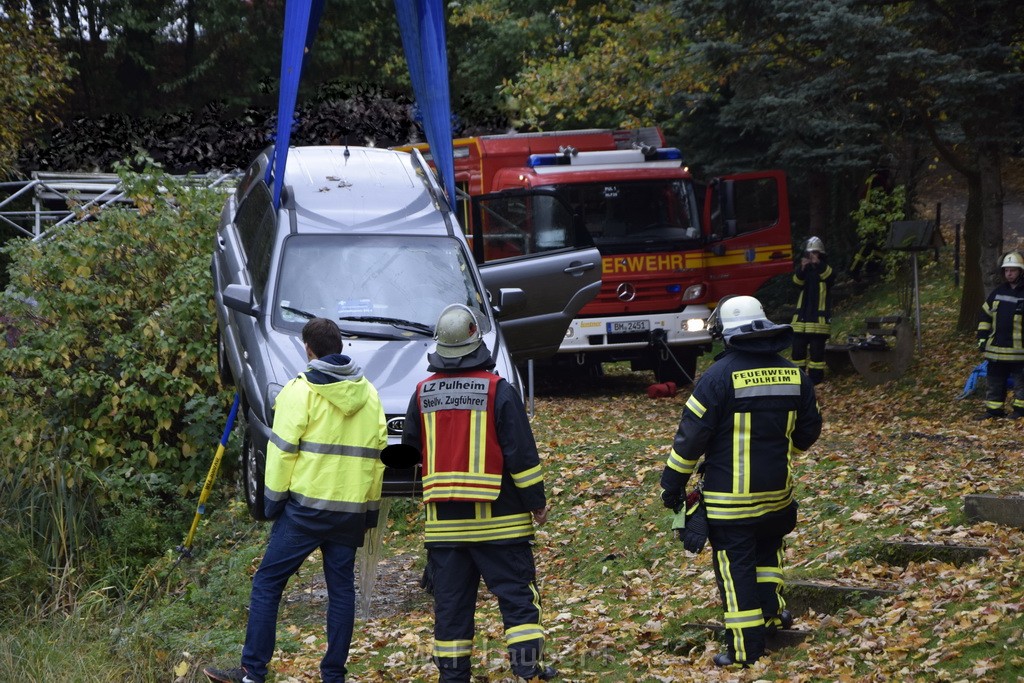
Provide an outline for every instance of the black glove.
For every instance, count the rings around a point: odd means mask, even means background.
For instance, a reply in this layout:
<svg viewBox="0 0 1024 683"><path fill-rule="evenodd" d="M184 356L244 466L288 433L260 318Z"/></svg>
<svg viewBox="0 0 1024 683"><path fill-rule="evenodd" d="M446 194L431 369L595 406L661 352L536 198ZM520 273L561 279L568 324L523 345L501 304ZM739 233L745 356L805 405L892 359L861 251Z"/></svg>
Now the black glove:
<svg viewBox="0 0 1024 683"><path fill-rule="evenodd" d="M708 525L706 509L702 499L691 514L687 515L685 528L679 530L679 537L688 552L699 553L704 547L706 543L708 534Z"/></svg>
<svg viewBox="0 0 1024 683"><path fill-rule="evenodd" d="M671 509L675 512L678 512L681 508L683 502L680 491L670 491L666 489L662 493L661 498L662 496L663 505L667 508Z"/></svg>

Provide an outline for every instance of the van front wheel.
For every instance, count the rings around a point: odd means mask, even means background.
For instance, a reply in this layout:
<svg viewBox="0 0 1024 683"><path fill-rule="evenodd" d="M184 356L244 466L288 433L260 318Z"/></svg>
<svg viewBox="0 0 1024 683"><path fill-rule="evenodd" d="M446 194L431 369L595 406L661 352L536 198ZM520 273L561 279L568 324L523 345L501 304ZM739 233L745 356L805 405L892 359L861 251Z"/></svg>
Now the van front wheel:
<svg viewBox="0 0 1024 683"><path fill-rule="evenodd" d="M242 464L243 486L247 506L251 516L258 521L266 521L264 502L265 462L265 453L258 449L252 436L250 428L246 425L243 433Z"/></svg>

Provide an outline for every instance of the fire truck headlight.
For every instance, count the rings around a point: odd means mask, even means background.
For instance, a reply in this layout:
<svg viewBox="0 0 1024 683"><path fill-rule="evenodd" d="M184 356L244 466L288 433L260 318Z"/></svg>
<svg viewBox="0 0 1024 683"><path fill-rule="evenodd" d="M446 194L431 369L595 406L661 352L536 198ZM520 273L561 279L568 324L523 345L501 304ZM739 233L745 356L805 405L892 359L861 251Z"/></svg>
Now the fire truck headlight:
<svg viewBox="0 0 1024 683"><path fill-rule="evenodd" d="M565 335L564 335L566 339L570 339L574 337L575 329L571 326L566 329Z"/></svg>
<svg viewBox="0 0 1024 683"><path fill-rule="evenodd" d="M686 321L685 326L687 332L702 332L705 328L705 320L698 318L691 318Z"/></svg>
<svg viewBox="0 0 1024 683"><path fill-rule="evenodd" d="M705 285L703 283L689 286L683 293L682 300L684 302L692 301L703 297L705 293Z"/></svg>

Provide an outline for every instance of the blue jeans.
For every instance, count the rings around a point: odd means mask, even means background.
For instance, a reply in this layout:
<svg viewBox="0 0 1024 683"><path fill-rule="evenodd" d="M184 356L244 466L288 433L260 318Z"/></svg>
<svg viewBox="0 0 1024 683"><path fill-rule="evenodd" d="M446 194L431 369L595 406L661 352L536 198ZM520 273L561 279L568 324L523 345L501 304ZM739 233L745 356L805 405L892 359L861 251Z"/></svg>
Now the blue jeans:
<svg viewBox="0 0 1024 683"><path fill-rule="evenodd" d="M266 552L252 582L249 617L241 662L251 676L262 682L267 674L267 666L275 650L277 617L282 594L289 579L315 549L321 550L328 595L327 620L327 650L321 661L321 676L324 683L343 683L347 672L346 663L353 633L355 609L354 563L357 548L312 536L294 522L286 512L274 522Z"/></svg>

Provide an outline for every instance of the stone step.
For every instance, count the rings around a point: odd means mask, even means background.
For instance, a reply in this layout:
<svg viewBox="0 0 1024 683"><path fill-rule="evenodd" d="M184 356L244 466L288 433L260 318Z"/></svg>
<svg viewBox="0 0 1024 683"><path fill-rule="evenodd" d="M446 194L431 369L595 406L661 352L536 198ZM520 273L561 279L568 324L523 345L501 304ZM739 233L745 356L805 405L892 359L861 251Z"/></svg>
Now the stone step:
<svg viewBox="0 0 1024 683"><path fill-rule="evenodd" d="M952 564L958 567L975 561L988 555L990 551L989 547L913 542L889 541L884 543L875 555L876 559L890 565L905 567L912 562L920 562L935 560Z"/></svg>
<svg viewBox="0 0 1024 683"><path fill-rule="evenodd" d="M966 518L971 522L988 521L1003 525L1024 529L1024 496L1008 496L993 494L969 494L964 497L964 509Z"/></svg>
<svg viewBox="0 0 1024 683"><path fill-rule="evenodd" d="M830 584L808 581L786 581L784 594L786 602L786 608L795 615L804 614L810 610L823 614L834 614L843 608L853 606L868 600L898 595L900 591L871 587Z"/></svg>

